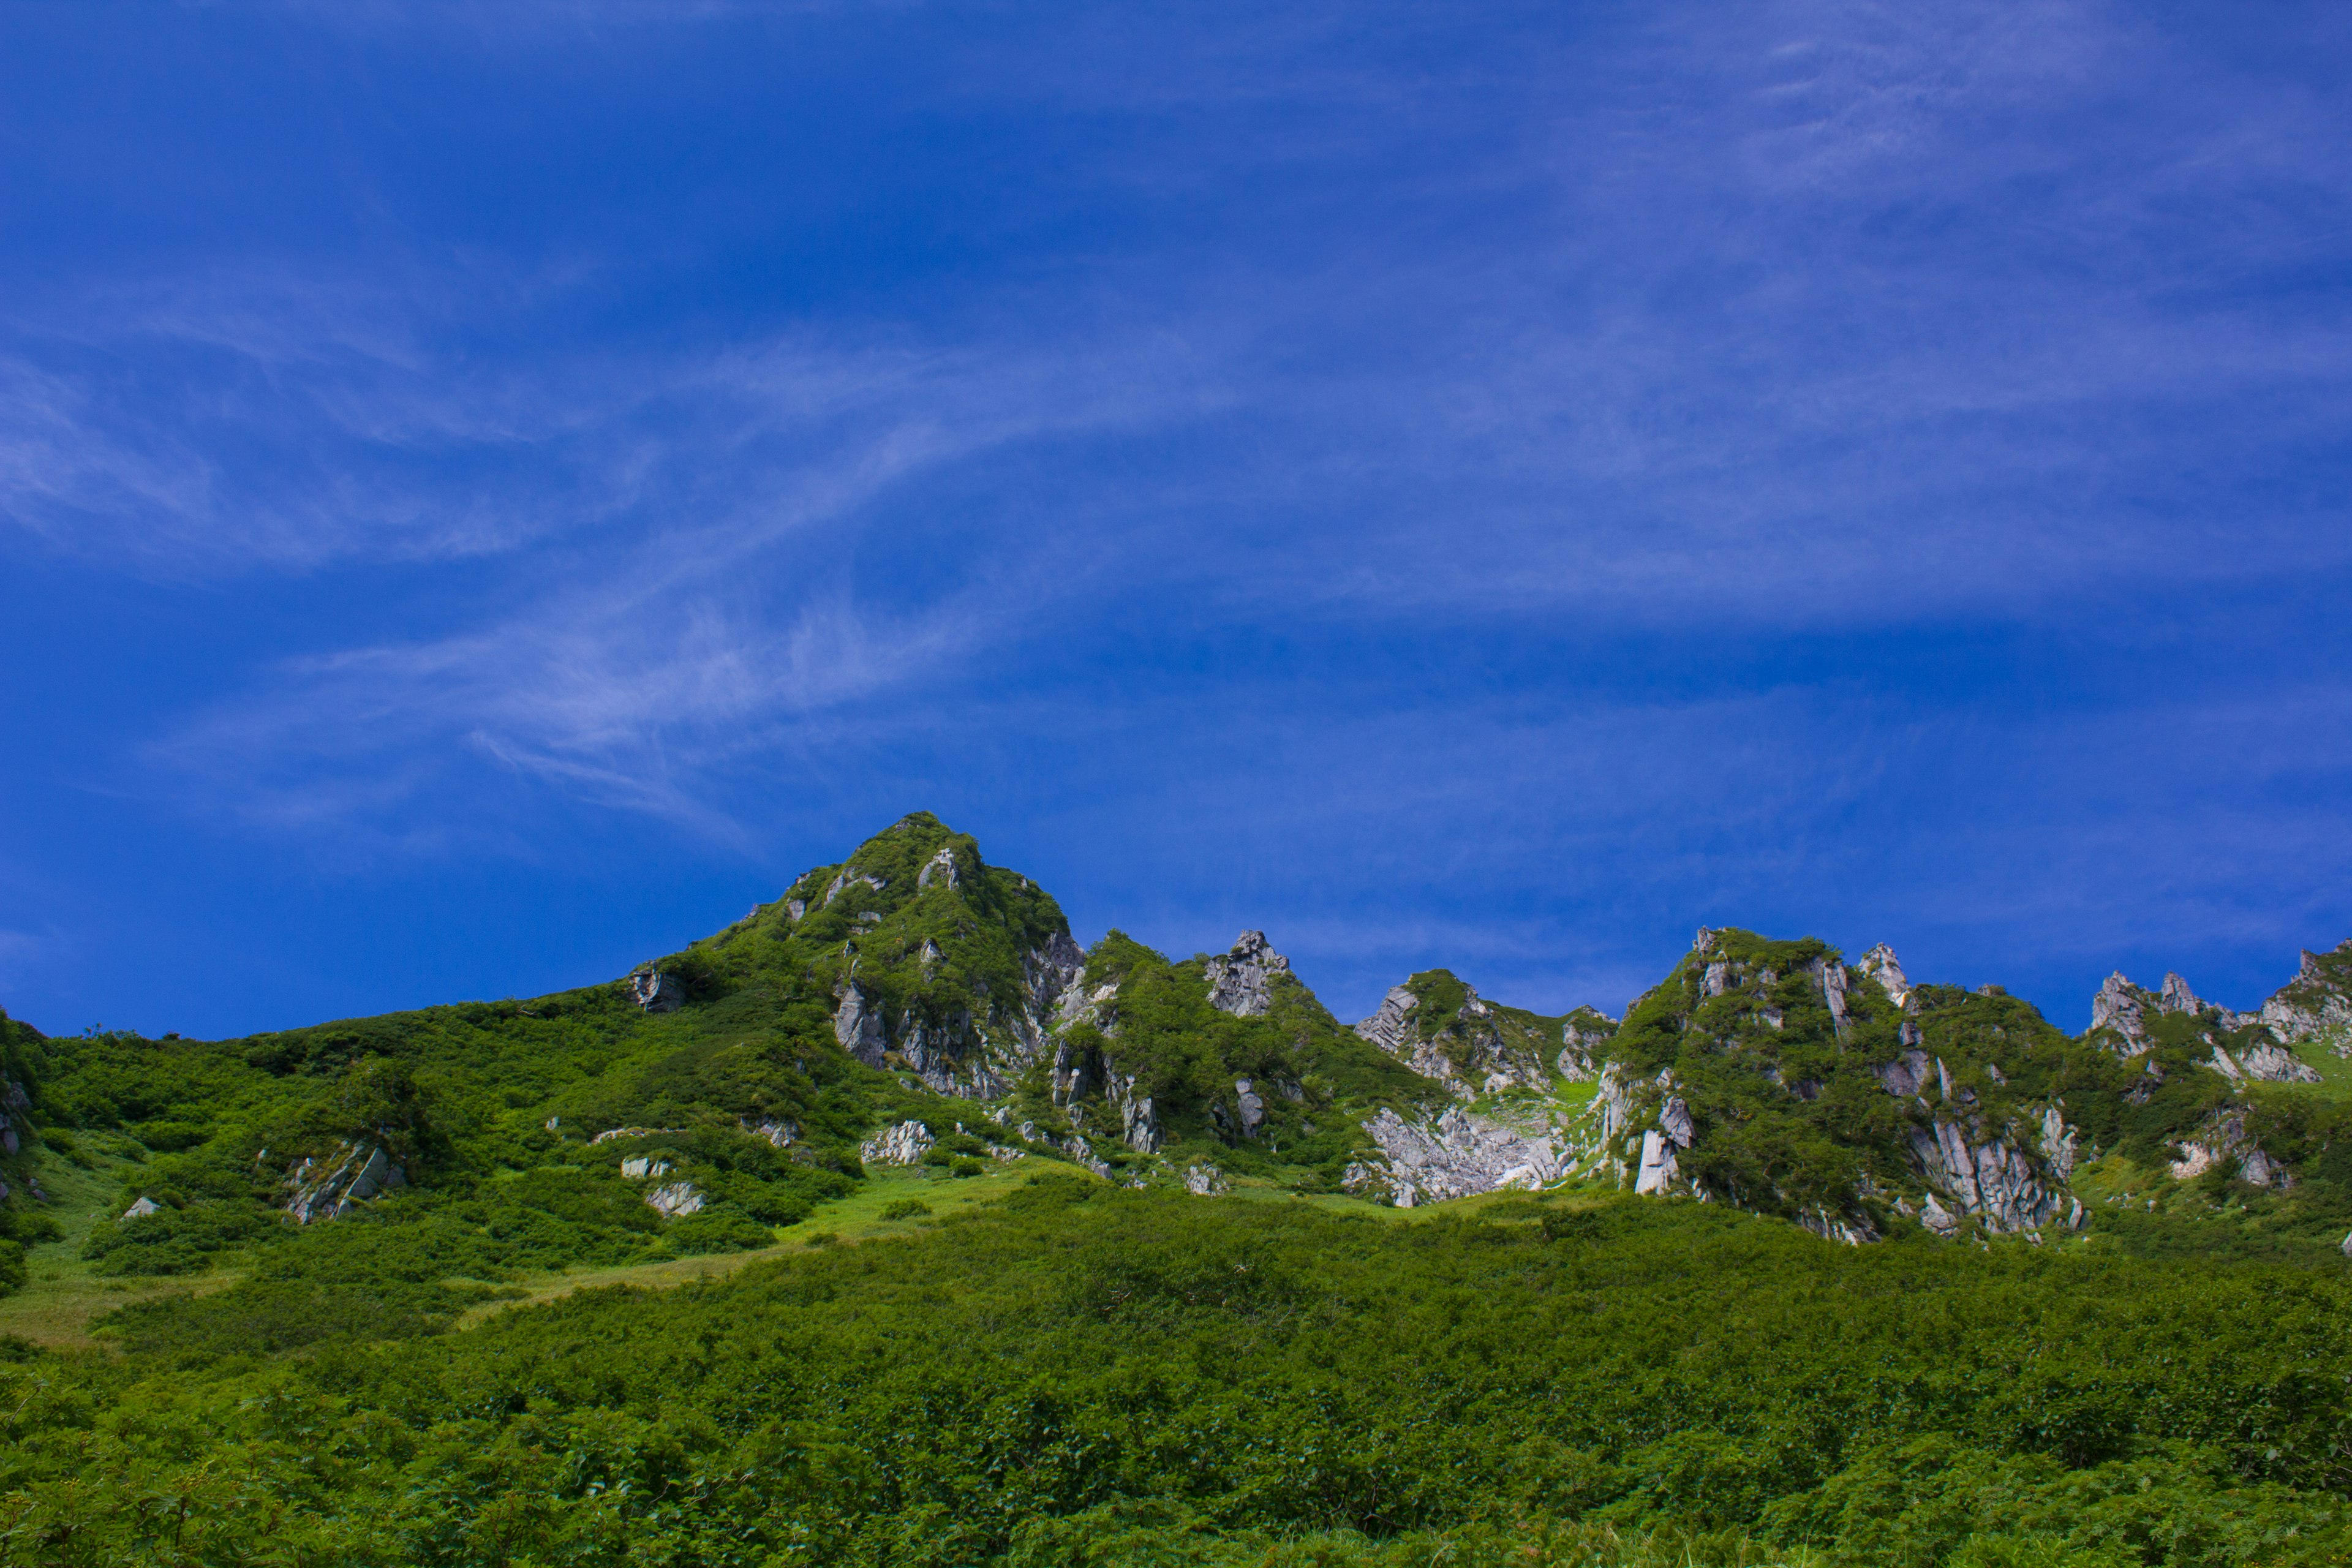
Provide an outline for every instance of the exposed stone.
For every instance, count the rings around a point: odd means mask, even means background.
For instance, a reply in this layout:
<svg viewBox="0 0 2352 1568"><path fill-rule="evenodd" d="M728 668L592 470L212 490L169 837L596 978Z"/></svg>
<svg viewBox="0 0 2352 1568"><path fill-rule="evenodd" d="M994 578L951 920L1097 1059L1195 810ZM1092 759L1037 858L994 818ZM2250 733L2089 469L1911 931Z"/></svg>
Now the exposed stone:
<svg viewBox="0 0 2352 1568"><path fill-rule="evenodd" d="M2121 1057L2131 1058L2147 1050L2152 1043L2146 1018L2147 994L2117 971L2105 979L2094 999L2092 1030L2111 1029L2121 1042L2113 1047Z"/></svg>
<svg viewBox="0 0 2352 1568"><path fill-rule="evenodd" d="M2183 1014L2192 1016L2200 1016L2207 1005L2198 998L2183 977L2176 973L2168 972L2162 985L2158 1003L2158 1011L2167 1014Z"/></svg>
<svg viewBox="0 0 2352 1568"><path fill-rule="evenodd" d="M918 873L917 885L919 890L929 888L938 881L953 889L960 886L959 874L952 847L942 846Z"/></svg>
<svg viewBox="0 0 2352 1568"><path fill-rule="evenodd" d="M1717 960L1708 963L1705 968L1702 985L1703 994L1708 998L1719 997L1733 988L1732 965L1728 961Z"/></svg>
<svg viewBox="0 0 2352 1568"><path fill-rule="evenodd" d="M837 875L827 888L820 901L820 907L828 907L843 892L856 886L863 886L877 893L886 889L887 883L866 873L845 869Z"/></svg>
<svg viewBox="0 0 2352 1568"><path fill-rule="evenodd" d="M1858 1246L1881 1240L1880 1235L1865 1216L1835 1215L1824 1208L1817 1207L1796 1215L1796 1223L1801 1227L1827 1240L1838 1241L1849 1246Z"/></svg>
<svg viewBox="0 0 2352 1568"><path fill-rule="evenodd" d="M1122 1139L1131 1150L1146 1153L1157 1152L1162 1144L1162 1131L1156 1116L1152 1097L1137 1094L1135 1078L1112 1078L1107 1085L1107 1096L1113 1110L1120 1117Z"/></svg>
<svg viewBox="0 0 2352 1568"><path fill-rule="evenodd" d="M1701 954L1708 953L1715 950L1719 933L1717 930L1702 926L1697 929L1693 946L1693 952Z"/></svg>
<svg viewBox="0 0 2352 1568"><path fill-rule="evenodd" d="M1265 1121L1264 1100L1256 1093L1250 1079L1235 1079L1234 1087L1242 1135L1245 1138L1254 1138Z"/></svg>
<svg viewBox="0 0 2352 1568"><path fill-rule="evenodd" d="M1251 931L1243 932L1227 954L1209 959L1206 966L1211 1005L1226 1013L1242 1016L1262 1016L1269 1010L1272 982L1276 975L1289 974L1288 960L1272 948L1263 931Z"/></svg>
<svg viewBox="0 0 2352 1568"><path fill-rule="evenodd" d="M1850 1028L1848 1003L1848 980L1843 964L1824 957L1814 960L1811 967L1818 979L1836 1031L1842 1037Z"/></svg>
<svg viewBox="0 0 2352 1568"><path fill-rule="evenodd" d="M698 1212L704 1207L704 1195L689 1182L680 1182L654 1189L646 1194L645 1203L666 1217L673 1219Z"/></svg>
<svg viewBox="0 0 2352 1568"><path fill-rule="evenodd" d="M1452 1020L1423 1017L1419 1000L1407 985L1392 987L1375 1014L1354 1026L1354 1032L1401 1059L1415 1073L1442 1084L1459 1099L1517 1088L1549 1088L1549 1068L1540 1050L1529 1043L1516 1046L1506 1039L1495 1007L1465 984L1460 1011ZM1561 1071L1574 1079L1591 1078L1595 1070L1585 1035L1571 1022L1558 1062Z"/></svg>
<svg viewBox="0 0 2352 1568"><path fill-rule="evenodd" d="M1661 1109L1659 1121L1660 1129L1677 1149L1688 1149L1695 1142L1694 1122L1685 1102L1678 1096L1668 1096Z"/></svg>
<svg viewBox="0 0 2352 1568"><path fill-rule="evenodd" d="M1906 1006L1910 987L1904 971L1893 949L1887 943L1880 942L1864 954L1858 967L1863 975L1877 983L1897 1007Z"/></svg>
<svg viewBox="0 0 2352 1568"><path fill-rule="evenodd" d="M2277 1044L2258 1040L2233 1052L2216 1043L2208 1065L2233 1079L2252 1079L2263 1081L2315 1083L2323 1081L2322 1075Z"/></svg>
<svg viewBox="0 0 2352 1568"><path fill-rule="evenodd" d="M878 1068L884 1065L886 1047L882 1019L872 1011L862 990L855 982L845 982L836 992L836 1009L834 1018L834 1032L842 1047L865 1065Z"/></svg>
<svg viewBox="0 0 2352 1568"><path fill-rule="evenodd" d="M1384 1159L1380 1165L1354 1165L1342 1184L1356 1192L1385 1186L1399 1207L1508 1188L1536 1189L1565 1175L1565 1160L1549 1138L1530 1137L1450 1105L1430 1124L1412 1124L1387 1108L1364 1125Z"/></svg>
<svg viewBox="0 0 2352 1568"><path fill-rule="evenodd" d="M745 1130L764 1140L776 1148L787 1147L801 1136L802 1130L798 1123L788 1120L764 1119L755 1124L748 1118L742 1118L741 1124Z"/></svg>
<svg viewBox="0 0 2352 1568"><path fill-rule="evenodd" d="M288 1171L283 1185L289 1194L285 1211L301 1225L337 1218L367 1200L406 1184L405 1172L381 1147L347 1140L324 1157L304 1158Z"/></svg>
<svg viewBox="0 0 2352 1568"><path fill-rule="evenodd" d="M597 1134L589 1141L592 1147L610 1142L659 1136L684 1136L687 1129L663 1129L636 1126L628 1126L605 1131Z"/></svg>
<svg viewBox="0 0 2352 1568"><path fill-rule="evenodd" d="M2238 1179L2261 1186L2283 1189L2292 1184L2292 1174L2247 1135L2242 1110L2232 1107L2212 1111L2192 1135L2174 1142L2180 1157L2169 1163L2169 1173L2177 1180L2191 1180L2219 1166L2234 1165Z"/></svg>
<svg viewBox="0 0 2352 1568"><path fill-rule="evenodd" d="M934 1143L932 1136L921 1121L909 1119L886 1130L860 1145L860 1157L863 1163L891 1165L917 1165Z"/></svg>
<svg viewBox="0 0 2352 1568"><path fill-rule="evenodd" d="M643 1011L649 1014L666 1014L677 1010L686 1002L685 986L676 976L648 968L633 973L628 979L631 1000Z"/></svg>
<svg viewBox="0 0 2352 1568"><path fill-rule="evenodd" d="M1183 1184L1187 1192L1196 1196L1213 1196L1229 1192L1229 1181L1215 1164L1196 1164L1189 1165L1183 1175Z"/></svg>
<svg viewBox="0 0 2352 1568"><path fill-rule="evenodd" d="M1678 1173L1675 1144L1654 1129L1643 1133L1634 1190L1637 1194L1657 1194L1668 1191Z"/></svg>
<svg viewBox="0 0 2352 1568"><path fill-rule="evenodd" d="M2333 1051L2339 1057L2352 1057L2352 940L2348 940L2326 955L2303 951L2297 977L2265 1002L2259 1016L2276 1037L2290 1046L2315 1037L2334 1037Z"/></svg>
<svg viewBox="0 0 2352 1568"><path fill-rule="evenodd" d="M633 1180L656 1179L668 1173L671 1168L669 1162L648 1156L638 1156L624 1159L620 1168L623 1177Z"/></svg>
<svg viewBox="0 0 2352 1568"><path fill-rule="evenodd" d="M2021 1232L2049 1224L2065 1212L2066 1199L2057 1189L2063 1176L2053 1177L2006 1135L1988 1131L1978 1117L1962 1121L1938 1116L1930 1126L1913 1126L1909 1135L1915 1162L1932 1195L1950 1201L1957 1215L1977 1217L1996 1233Z"/></svg>
<svg viewBox="0 0 2352 1568"><path fill-rule="evenodd" d="M148 1216L162 1211L163 1206L154 1202L151 1197L142 1194L118 1218L118 1224Z"/></svg>

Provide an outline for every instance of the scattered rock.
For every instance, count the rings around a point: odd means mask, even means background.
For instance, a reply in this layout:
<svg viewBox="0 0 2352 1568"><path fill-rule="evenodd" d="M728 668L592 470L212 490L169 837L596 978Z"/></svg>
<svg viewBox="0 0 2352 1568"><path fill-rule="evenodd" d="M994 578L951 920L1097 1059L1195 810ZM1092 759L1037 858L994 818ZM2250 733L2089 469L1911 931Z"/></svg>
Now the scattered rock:
<svg viewBox="0 0 2352 1568"><path fill-rule="evenodd" d="M1288 960L1271 947L1263 931L1244 931L1227 954L1208 959L1206 968L1212 1006L1238 1016L1262 1016L1269 1010L1271 984L1275 977L1290 973Z"/></svg>
<svg viewBox="0 0 2352 1568"><path fill-rule="evenodd" d="M861 1162L868 1164L919 1165L924 1154L932 1147L934 1140L923 1122L910 1119L898 1123L863 1143L860 1150Z"/></svg>
<svg viewBox="0 0 2352 1568"><path fill-rule="evenodd" d="M798 1123L788 1120L764 1119L755 1124L748 1117L740 1119L744 1129L777 1148L788 1147L801 1136L802 1131Z"/></svg>
<svg viewBox="0 0 2352 1568"><path fill-rule="evenodd" d="M591 1148L609 1142L660 1136L685 1136L686 1129L661 1129L638 1126L629 1126L604 1131L589 1140Z"/></svg>
<svg viewBox="0 0 2352 1568"><path fill-rule="evenodd" d="M1189 1165L1184 1173L1183 1182L1186 1191L1195 1196L1211 1196L1222 1194L1229 1191L1229 1181L1215 1164L1197 1164Z"/></svg>

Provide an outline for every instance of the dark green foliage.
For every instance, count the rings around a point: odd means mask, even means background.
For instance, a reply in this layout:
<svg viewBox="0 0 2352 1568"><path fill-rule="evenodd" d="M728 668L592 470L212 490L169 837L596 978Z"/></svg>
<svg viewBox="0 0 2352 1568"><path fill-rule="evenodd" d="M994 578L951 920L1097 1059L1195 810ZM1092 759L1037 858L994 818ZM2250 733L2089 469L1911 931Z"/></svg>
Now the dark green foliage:
<svg viewBox="0 0 2352 1568"><path fill-rule="evenodd" d="M2301 1271L1909 1243L1852 1250L1718 1207L1622 1201L1580 1212L1521 1199L1476 1222L1373 1223L1294 1205L1209 1204L1049 1177L908 1243L827 1248L668 1293L599 1290L446 1332L467 1293L382 1279L364 1300L313 1277L152 1305L115 1320L125 1356L0 1363L16 1519L74 1521L94 1562L150 1531L142 1499L188 1498L187 1561L282 1556L358 1563L748 1562L927 1564L1103 1561L1258 1562L1292 1536L1327 1563L1618 1561L1549 1553L1670 1526L1699 1563L1740 1534L1857 1563L2052 1563L2061 1547L2112 1565L2334 1563L2343 1552L2352 1289ZM34 1535L0 1533L0 1562L39 1561Z"/></svg>

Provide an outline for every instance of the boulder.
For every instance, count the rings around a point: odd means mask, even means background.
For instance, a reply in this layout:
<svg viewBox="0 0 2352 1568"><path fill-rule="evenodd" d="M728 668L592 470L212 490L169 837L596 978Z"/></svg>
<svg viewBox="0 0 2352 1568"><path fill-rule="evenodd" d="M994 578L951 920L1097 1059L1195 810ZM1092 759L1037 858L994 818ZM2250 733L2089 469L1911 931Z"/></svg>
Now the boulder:
<svg viewBox="0 0 2352 1568"><path fill-rule="evenodd" d="M1677 1164L1675 1144L1655 1129L1643 1132L1634 1189L1635 1194L1662 1194L1670 1189L1677 1175Z"/></svg>
<svg viewBox="0 0 2352 1568"><path fill-rule="evenodd" d="M1234 1082L1242 1136L1253 1139L1265 1120L1264 1100L1255 1090L1252 1080L1241 1078Z"/></svg>
<svg viewBox="0 0 2352 1568"><path fill-rule="evenodd" d="M163 1206L154 1202L151 1197L142 1194L118 1218L117 1223L122 1223L152 1215L161 1211Z"/></svg>

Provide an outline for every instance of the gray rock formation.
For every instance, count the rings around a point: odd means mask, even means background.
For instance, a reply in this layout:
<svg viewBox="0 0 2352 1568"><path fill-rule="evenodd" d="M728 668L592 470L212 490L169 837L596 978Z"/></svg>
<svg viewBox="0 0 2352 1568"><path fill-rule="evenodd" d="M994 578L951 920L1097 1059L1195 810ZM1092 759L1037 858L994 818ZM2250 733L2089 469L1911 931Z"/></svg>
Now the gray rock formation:
<svg viewBox="0 0 2352 1568"><path fill-rule="evenodd" d="M856 1058L869 1067L879 1068L884 1065L886 1044L882 1020L872 1012L863 991L855 982L845 981L837 991L834 1029L838 1043Z"/></svg>
<svg viewBox="0 0 2352 1568"><path fill-rule="evenodd" d="M1272 948L1263 931L1244 931L1227 954L1207 960L1206 973L1210 986L1210 1003L1220 1010L1240 1016L1262 1016L1269 1010L1271 987L1275 976L1289 974L1288 960Z"/></svg>
<svg viewBox="0 0 2352 1568"><path fill-rule="evenodd" d="M1980 1117L1958 1119L1938 1116L1928 1125L1915 1125L1908 1133L1915 1165L1930 1190L1926 1223L1933 1229L1954 1229L1959 1217L1974 1216L1997 1234L2038 1229L2081 1209L2063 1189L2064 1175L2024 1152L2010 1134L1987 1129ZM2065 1135L2060 1145L2071 1165L2072 1135ZM2049 1121L2046 1116L2042 1130L2048 1147ZM1938 1214L1952 1221L1949 1226L1937 1223Z"/></svg>
<svg viewBox="0 0 2352 1568"><path fill-rule="evenodd" d="M2347 940L2327 955L2303 951L2298 975L2263 1004L2260 1018L2281 1041L2291 1046L2311 1038L2329 1038L2338 1057L2352 1057L2352 940Z"/></svg>
<svg viewBox="0 0 2352 1568"><path fill-rule="evenodd" d="M1850 1028L1848 1000L1848 979L1843 964L1826 958L1814 960L1811 967L1818 978L1837 1034L1843 1037Z"/></svg>
<svg viewBox="0 0 2352 1568"><path fill-rule="evenodd" d="M136 1199L118 1218L118 1224L149 1216L162 1211L162 1207L150 1197L142 1194Z"/></svg>
<svg viewBox="0 0 2352 1568"><path fill-rule="evenodd" d="M646 1204L667 1218L675 1218L699 1212L705 1205L704 1195L689 1182L679 1182L653 1189L645 1195Z"/></svg>
<svg viewBox="0 0 2352 1568"><path fill-rule="evenodd" d="M1463 1005L1454 1019L1423 1020L1419 998L1404 984L1391 988L1374 1015L1352 1026L1355 1033L1402 1060L1415 1073L1445 1086L1454 1096L1465 1099L1519 1087L1548 1089L1550 1068L1544 1059L1545 1047L1507 1043L1494 1006L1465 983ZM1559 1060L1562 1071L1577 1078L1591 1078L1596 1068L1583 1036L1570 1026Z"/></svg>
<svg viewBox="0 0 2352 1568"><path fill-rule="evenodd" d="M1563 1026L1563 1044L1554 1064L1560 1078L1572 1082L1590 1081L1601 1071L1601 1054L1614 1036L1614 1027L1605 1029L1581 1023L1572 1016Z"/></svg>
<svg viewBox="0 0 2352 1568"><path fill-rule="evenodd" d="M658 1136L683 1136L687 1129L662 1129L634 1126L606 1130L595 1135L589 1142L591 1147L615 1141Z"/></svg>
<svg viewBox="0 0 2352 1568"><path fill-rule="evenodd" d="M789 1146L802 1136L802 1130L798 1123L788 1120L767 1118L756 1122L747 1117L740 1119L744 1129L779 1149Z"/></svg>
<svg viewBox="0 0 2352 1568"><path fill-rule="evenodd" d="M1858 967L1864 976L1877 983L1897 1007L1906 1005L1910 988L1906 976L1893 949L1887 943L1880 942L1864 954Z"/></svg>
<svg viewBox="0 0 2352 1568"><path fill-rule="evenodd" d="M1893 1062L1881 1065L1873 1069L1882 1085L1889 1094L1902 1099L1923 1095L1926 1085L1941 1078L1937 1066L1924 1050L1914 1047Z"/></svg>
<svg viewBox="0 0 2352 1568"><path fill-rule="evenodd" d="M888 1165L917 1165L933 1145L934 1140L923 1122L907 1119L861 1144L860 1157L863 1163Z"/></svg>
<svg viewBox="0 0 2352 1568"><path fill-rule="evenodd" d="M1549 1138L1529 1136L1449 1106L1432 1123L1412 1124L1386 1108L1364 1126L1381 1154L1379 1163L1351 1165L1342 1184L1354 1192L1385 1192L1401 1207L1507 1188L1537 1189L1567 1173L1561 1152Z"/></svg>
<svg viewBox="0 0 2352 1568"><path fill-rule="evenodd" d="M2201 1015L2207 1005L2198 998L2183 977L2177 973L2168 972L2159 993L2158 1006L2159 1013L2184 1014L2193 1016Z"/></svg>
<svg viewBox="0 0 2352 1568"><path fill-rule="evenodd" d="M1163 1142L1162 1129L1157 1118L1152 1097L1137 1093L1137 1080L1130 1076L1111 1078L1106 1087L1106 1096L1113 1111L1119 1117L1122 1141L1131 1149L1143 1153L1157 1153Z"/></svg>
<svg viewBox="0 0 2352 1568"><path fill-rule="evenodd" d="M2234 1051L2215 1043L2208 1064L2231 1079L2250 1079L2262 1081L2315 1083L2323 1081L2323 1076L2277 1044L2259 1039Z"/></svg>
<svg viewBox="0 0 2352 1568"><path fill-rule="evenodd" d="M650 1156L636 1156L625 1159L620 1165L621 1174L627 1179L637 1180L656 1179L667 1173L671 1167L668 1161Z"/></svg>
<svg viewBox="0 0 2352 1568"><path fill-rule="evenodd" d="M1400 984L1390 990L1374 1014L1352 1026L1355 1033L1395 1057L1410 1057L1416 1039L1412 1024L1412 1016L1420 1003L1408 985Z"/></svg>
<svg viewBox="0 0 2352 1568"><path fill-rule="evenodd" d="M1670 1190L1678 1174L1676 1146L1659 1131L1654 1129L1643 1132L1633 1192L1640 1195L1662 1195Z"/></svg>
<svg viewBox="0 0 2352 1568"><path fill-rule="evenodd" d="M2260 1186L2283 1189L2293 1184L2290 1173L2247 1134L2242 1109L2228 1107L2210 1112L2194 1133L2174 1143L2179 1156L2169 1164L2170 1174L2177 1180L2191 1180L2219 1166L2234 1166L2237 1178Z"/></svg>
<svg viewBox="0 0 2352 1568"><path fill-rule="evenodd" d="M1251 1079L1235 1079L1234 1087L1241 1134L1244 1138L1254 1138L1265 1119L1265 1101L1255 1091Z"/></svg>
<svg viewBox="0 0 2352 1568"><path fill-rule="evenodd" d="M2147 994L2117 971L2105 979L2094 999L2092 1030L2112 1029L2118 1040L2113 1047L2120 1056L2130 1058L2147 1051L2152 1043L2147 1022Z"/></svg>
<svg viewBox="0 0 2352 1568"><path fill-rule="evenodd" d="M282 1185L289 1194L284 1210L299 1225L334 1219L383 1193L406 1185L405 1171L380 1147L356 1142L343 1142L326 1156L302 1159L288 1171Z"/></svg>
<svg viewBox="0 0 2352 1568"><path fill-rule="evenodd" d="M665 1014L677 1010L685 1002L685 986L677 977L647 968L631 973L627 982L632 1001L643 1011L651 1014Z"/></svg>
<svg viewBox="0 0 2352 1568"><path fill-rule="evenodd" d="M918 873L917 885L919 891L940 882L951 889L960 887L960 878L952 847L942 846Z"/></svg>
<svg viewBox="0 0 2352 1568"><path fill-rule="evenodd" d="M1229 1191L1230 1183L1215 1164L1196 1164L1189 1165L1183 1175L1183 1184L1187 1192L1195 1196L1211 1196L1222 1194Z"/></svg>

